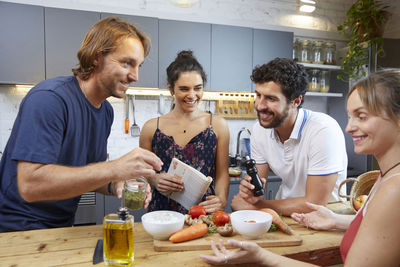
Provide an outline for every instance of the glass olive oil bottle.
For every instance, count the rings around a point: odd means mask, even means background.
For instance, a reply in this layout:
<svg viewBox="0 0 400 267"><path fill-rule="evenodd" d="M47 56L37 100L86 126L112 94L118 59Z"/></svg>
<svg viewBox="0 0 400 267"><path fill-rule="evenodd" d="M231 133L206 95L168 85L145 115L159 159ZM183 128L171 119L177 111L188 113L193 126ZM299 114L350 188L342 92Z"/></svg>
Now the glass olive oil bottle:
<svg viewBox="0 0 400 267"><path fill-rule="evenodd" d="M134 261L134 231L133 233L134 221L133 216L129 214L126 208L121 208L118 210L118 214L109 214L104 217L103 224L103 256L105 264L111 266L130 266Z"/></svg>

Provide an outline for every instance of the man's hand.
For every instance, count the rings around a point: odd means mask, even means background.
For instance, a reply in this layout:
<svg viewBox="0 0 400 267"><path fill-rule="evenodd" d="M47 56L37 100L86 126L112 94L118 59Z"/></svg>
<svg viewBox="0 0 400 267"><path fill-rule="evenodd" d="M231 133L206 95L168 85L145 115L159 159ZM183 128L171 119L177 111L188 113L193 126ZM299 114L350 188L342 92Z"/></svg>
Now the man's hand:
<svg viewBox="0 0 400 267"><path fill-rule="evenodd" d="M155 175L156 171L161 170L163 163L155 154L145 149L140 148L136 148L131 151L118 159L109 162L112 164L113 172L117 178L115 180L119 181L138 177L142 176L147 177Z"/></svg>
<svg viewBox="0 0 400 267"><path fill-rule="evenodd" d="M240 183L238 195L249 203L251 204L255 204L256 203L260 200L264 198L264 196L255 197L253 194L253 189L255 188L253 184L251 184L251 177L249 176L245 176ZM265 178L260 178L263 184L263 188L265 188L266 180Z"/></svg>
<svg viewBox="0 0 400 267"><path fill-rule="evenodd" d="M245 200L240 196L238 194L234 196L231 202L231 208L233 211L240 210L254 210L258 208L254 205L250 203Z"/></svg>
<svg viewBox="0 0 400 267"><path fill-rule="evenodd" d="M121 199L123 194L124 186L124 181L119 181L117 182L112 182L111 187L111 191L114 196L117 196L117 198Z"/></svg>

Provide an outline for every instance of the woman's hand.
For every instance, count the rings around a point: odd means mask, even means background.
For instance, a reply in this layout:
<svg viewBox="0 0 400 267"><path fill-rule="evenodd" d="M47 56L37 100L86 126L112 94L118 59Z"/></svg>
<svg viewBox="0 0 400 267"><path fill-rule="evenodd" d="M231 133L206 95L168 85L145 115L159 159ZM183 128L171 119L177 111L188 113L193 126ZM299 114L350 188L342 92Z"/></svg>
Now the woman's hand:
<svg viewBox="0 0 400 267"><path fill-rule="evenodd" d="M241 242L234 240L228 240L227 243L228 247L233 248L240 248L237 250L227 250L223 244L223 240L219 240L219 250L214 241L211 241L211 247L215 255L205 255L203 254L199 255L201 259L207 263L215 265L231 264L254 263L261 263L263 259L264 255L266 251L259 247L256 243L252 242L247 242L243 241Z"/></svg>
<svg viewBox="0 0 400 267"><path fill-rule="evenodd" d="M325 230L334 229L336 224L336 216L334 212L325 207L320 205L316 205L306 201L306 206L314 211L305 214L303 213L292 213L291 216L294 220L300 224L313 229L318 230Z"/></svg>
<svg viewBox="0 0 400 267"><path fill-rule="evenodd" d="M179 192L184 190L184 185L180 176L175 175L173 176L169 175L166 173L159 173L154 176L153 183L152 183L155 188L160 192Z"/></svg>
<svg viewBox="0 0 400 267"><path fill-rule="evenodd" d="M208 215L217 211L223 211L225 208L225 204L218 196L214 195L208 195L210 196L206 196L206 200L198 204L199 205L203 207Z"/></svg>
<svg viewBox="0 0 400 267"><path fill-rule="evenodd" d="M121 199L123 194L124 186L124 181L119 181L117 182L112 182L111 186L111 190L112 194L118 198L119 199Z"/></svg>
<svg viewBox="0 0 400 267"><path fill-rule="evenodd" d="M148 206L152 198L152 195L151 188L150 184L148 184L146 190L145 194L146 193L144 205L143 209L144 208L145 210Z"/></svg>
<svg viewBox="0 0 400 267"><path fill-rule="evenodd" d="M255 204L256 203L260 200L264 198L264 196L255 197L253 193L253 189L255 188L253 184L251 184L251 177L249 176L245 176L240 183L238 195L249 203L251 204ZM263 184L263 188L265 188L266 180L265 178L261 178L261 180Z"/></svg>

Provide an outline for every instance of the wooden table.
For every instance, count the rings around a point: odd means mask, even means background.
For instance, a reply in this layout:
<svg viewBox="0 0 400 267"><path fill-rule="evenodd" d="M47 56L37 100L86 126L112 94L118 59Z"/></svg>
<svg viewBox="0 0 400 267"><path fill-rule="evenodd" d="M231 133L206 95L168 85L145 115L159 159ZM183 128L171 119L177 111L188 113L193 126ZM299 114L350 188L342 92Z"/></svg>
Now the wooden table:
<svg viewBox="0 0 400 267"><path fill-rule="evenodd" d="M102 225L95 225L91 226L85 226L4 233L0 233L0 266L92 266L92 257L97 240L102 238ZM270 251L296 259L326 266L341 263L339 247L343 235L343 231L316 231L304 228L289 218L285 218L286 222L292 227L294 231L302 237L303 241L302 245L290 247L278 247L268 248ZM134 233L135 253L135 266L161 266L165 267L172 266L210 266L199 258L198 254L211 254L212 250L198 251L172 252L157 252L153 250L153 238L145 232L141 223L135 223ZM338 203L330 206L331 209L344 213L349 209L346 204ZM104 266L103 262L96 266ZM244 267L253 265L240 265Z"/></svg>

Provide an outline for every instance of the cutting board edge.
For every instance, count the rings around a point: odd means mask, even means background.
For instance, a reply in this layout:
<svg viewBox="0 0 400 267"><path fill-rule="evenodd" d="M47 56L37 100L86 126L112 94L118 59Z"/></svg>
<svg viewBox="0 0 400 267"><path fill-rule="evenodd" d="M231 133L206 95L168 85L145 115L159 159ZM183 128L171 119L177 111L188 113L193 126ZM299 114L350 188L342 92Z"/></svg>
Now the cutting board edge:
<svg viewBox="0 0 400 267"><path fill-rule="evenodd" d="M177 243L176 246L170 246L156 245L161 241L154 240L153 243L154 250L157 252L181 251L190 251L207 250L211 250L210 242L203 244L196 244L196 245L189 243ZM265 240L239 240L244 241L256 242L259 246L264 248L271 247L298 246L302 244L303 240L299 235L293 235L289 237L293 240L283 240L285 241L280 240L265 242ZM223 239L224 245L228 239ZM292 239L296 237L298 239Z"/></svg>

